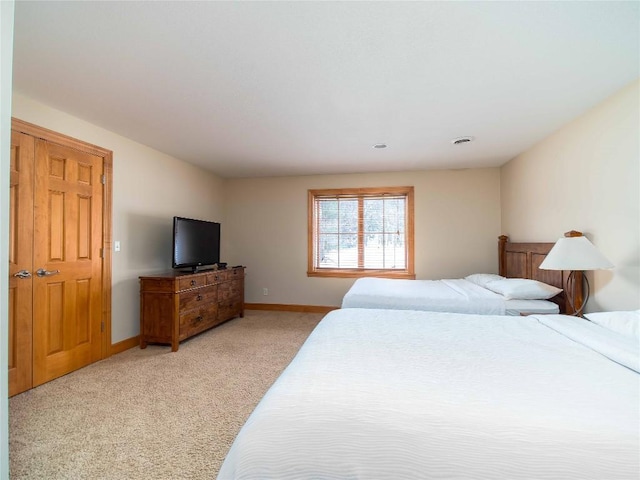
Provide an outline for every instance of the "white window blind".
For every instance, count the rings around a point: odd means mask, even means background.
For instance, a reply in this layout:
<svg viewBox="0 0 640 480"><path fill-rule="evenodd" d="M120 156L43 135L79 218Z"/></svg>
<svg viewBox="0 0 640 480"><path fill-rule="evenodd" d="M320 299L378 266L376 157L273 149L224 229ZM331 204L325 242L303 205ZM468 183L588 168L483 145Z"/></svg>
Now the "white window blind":
<svg viewBox="0 0 640 480"><path fill-rule="evenodd" d="M413 193L412 187L403 187L400 193L379 191L372 189L358 189L353 192L341 190L340 193L317 191L310 191L310 203L312 219L310 219L311 231L312 261L311 270L315 272L343 270L408 272L410 251L408 220L413 217L409 213L409 193Z"/></svg>

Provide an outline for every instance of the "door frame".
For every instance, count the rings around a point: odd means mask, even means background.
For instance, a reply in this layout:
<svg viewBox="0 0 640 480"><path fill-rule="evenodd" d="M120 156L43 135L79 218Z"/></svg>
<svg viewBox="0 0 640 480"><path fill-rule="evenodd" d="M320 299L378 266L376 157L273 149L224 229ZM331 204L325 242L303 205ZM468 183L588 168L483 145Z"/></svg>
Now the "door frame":
<svg viewBox="0 0 640 480"><path fill-rule="evenodd" d="M111 306L112 284L112 205L113 183L113 152L103 148L77 139L12 117L12 129L46 141L94 155L103 158L103 209L102 242L102 306L101 323L103 327L101 333L101 359L108 358L111 354Z"/></svg>

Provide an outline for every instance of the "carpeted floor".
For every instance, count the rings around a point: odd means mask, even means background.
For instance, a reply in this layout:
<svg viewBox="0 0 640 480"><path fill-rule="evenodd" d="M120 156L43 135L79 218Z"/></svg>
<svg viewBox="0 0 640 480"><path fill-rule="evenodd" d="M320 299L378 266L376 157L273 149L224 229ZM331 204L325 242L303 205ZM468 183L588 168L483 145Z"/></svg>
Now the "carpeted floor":
<svg viewBox="0 0 640 480"><path fill-rule="evenodd" d="M152 345L143 350L135 348L11 398L9 404L10 478L15 479L214 479L236 434L266 391L291 360L311 331L324 315L304 313L247 311L245 318L233 320L182 343L177 353L171 353L169 347Z"/></svg>

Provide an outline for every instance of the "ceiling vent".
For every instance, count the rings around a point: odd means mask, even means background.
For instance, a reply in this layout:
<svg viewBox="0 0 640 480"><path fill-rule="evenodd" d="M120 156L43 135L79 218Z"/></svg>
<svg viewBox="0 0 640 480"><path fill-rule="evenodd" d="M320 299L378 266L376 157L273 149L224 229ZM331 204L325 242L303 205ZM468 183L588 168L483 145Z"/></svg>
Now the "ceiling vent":
<svg viewBox="0 0 640 480"><path fill-rule="evenodd" d="M467 143L472 142L474 139L474 137L470 136L466 136L462 137L459 137L452 140L451 143L455 145Z"/></svg>

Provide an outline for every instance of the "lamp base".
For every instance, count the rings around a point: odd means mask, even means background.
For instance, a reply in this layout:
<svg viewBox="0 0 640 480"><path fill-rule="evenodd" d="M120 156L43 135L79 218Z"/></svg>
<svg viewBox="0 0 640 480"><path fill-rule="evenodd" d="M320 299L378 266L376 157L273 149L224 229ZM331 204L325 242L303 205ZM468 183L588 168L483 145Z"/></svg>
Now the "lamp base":
<svg viewBox="0 0 640 480"><path fill-rule="evenodd" d="M588 279L586 275L582 271L581 280L582 278L586 287L583 291L583 297L581 305L576 310L576 305L575 290L576 277L578 272L572 270L567 278L567 289L565 290L565 294L568 294L569 288L570 286L570 300L572 311L570 315L574 316L583 317L583 313L589 297L590 291L590 287Z"/></svg>

